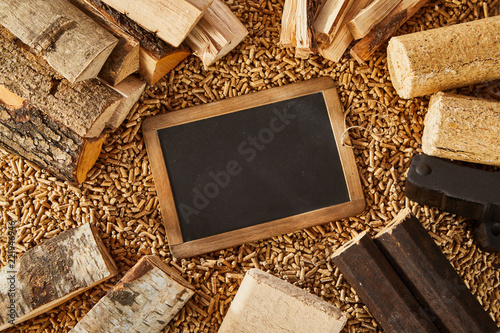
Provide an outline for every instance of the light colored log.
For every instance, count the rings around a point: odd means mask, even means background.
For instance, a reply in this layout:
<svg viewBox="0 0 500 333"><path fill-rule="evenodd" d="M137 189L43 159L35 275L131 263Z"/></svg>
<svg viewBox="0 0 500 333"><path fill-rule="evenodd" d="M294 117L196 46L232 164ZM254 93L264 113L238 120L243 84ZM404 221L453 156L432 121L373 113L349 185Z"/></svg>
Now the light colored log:
<svg viewBox="0 0 500 333"><path fill-rule="evenodd" d="M214 0L178 0L174 1L152 0L137 1L135 0L103 0L103 2L120 12L126 15L143 27L151 32L156 33L158 37L175 47L177 47L182 43L204 14L207 9Z"/></svg>
<svg viewBox="0 0 500 333"><path fill-rule="evenodd" d="M81 137L88 138L96 138L100 136L107 122L118 106L122 96L96 79L92 79L72 84L58 75L47 65L45 61L29 52L23 44L16 42L14 37L4 28L0 28L0 71L0 84L48 116L57 121Z"/></svg>
<svg viewBox="0 0 500 333"><path fill-rule="evenodd" d="M296 16L297 0L285 0L281 22L280 43L282 47L295 47L296 45L295 30L296 32Z"/></svg>
<svg viewBox="0 0 500 333"><path fill-rule="evenodd" d="M428 111L425 117L422 141L422 146L424 153L438 157L476 163L500 166L500 102L440 92L431 97Z"/></svg>
<svg viewBox="0 0 500 333"><path fill-rule="evenodd" d="M348 21L347 25L354 39L360 39L366 36L372 28L386 17L402 0L375 0L367 7L360 12L352 19Z"/></svg>
<svg viewBox="0 0 500 333"><path fill-rule="evenodd" d="M0 5L0 23L26 44L40 53L55 70L71 82L76 82L96 77L101 68L118 41L108 32L67 1L63 0L53 0L49 1L41 0L20 1L16 0L1 0Z"/></svg>
<svg viewBox="0 0 500 333"><path fill-rule="evenodd" d="M0 284L0 309L0 330L4 329L44 313L92 287L111 278L118 273L114 262L105 248L96 231L88 223L79 227L68 230L30 249L14 262L10 262L0 270L0 277L4 283ZM11 306L12 311L7 307Z"/></svg>
<svg viewBox="0 0 500 333"><path fill-rule="evenodd" d="M484 19L395 37L389 41L388 52L388 65L393 85L399 95L403 98L410 98L435 93L439 91L500 79L500 15Z"/></svg>
<svg viewBox="0 0 500 333"><path fill-rule="evenodd" d="M124 276L86 315L70 332L75 333L125 333L138 332L159 333L180 310L195 292L194 287L187 282L173 269L169 267L157 256L150 255L142 258Z"/></svg>
<svg viewBox="0 0 500 333"><path fill-rule="evenodd" d="M200 58L205 68L206 68L227 54L241 42L248 34L247 29L231 11L229 7L220 0L214 0L198 23L187 36L186 41L187 45L193 50L193 54Z"/></svg>
<svg viewBox="0 0 500 333"><path fill-rule="evenodd" d="M296 57L305 58L310 54L317 52L317 43L314 31L313 24L317 16L323 0L297 0L296 15L295 22L296 28L295 32L296 44Z"/></svg>
<svg viewBox="0 0 500 333"><path fill-rule="evenodd" d="M314 28L318 41L325 43L329 42L333 39L337 32L341 23L354 2L353 0L326 0L326 1L314 22Z"/></svg>
<svg viewBox="0 0 500 333"><path fill-rule="evenodd" d="M218 333L251 333L272 332L277 333L300 332L311 332L334 333L340 332L346 323L347 319L344 313L334 306L318 297L305 291L270 274L257 269L252 269L247 272L235 297L231 304L220 328Z"/></svg>

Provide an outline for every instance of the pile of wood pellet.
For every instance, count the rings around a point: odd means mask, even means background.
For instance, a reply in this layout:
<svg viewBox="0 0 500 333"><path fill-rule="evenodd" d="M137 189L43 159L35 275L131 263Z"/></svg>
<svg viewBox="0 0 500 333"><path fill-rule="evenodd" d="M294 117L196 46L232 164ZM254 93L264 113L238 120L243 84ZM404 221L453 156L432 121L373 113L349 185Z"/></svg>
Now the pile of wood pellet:
<svg viewBox="0 0 500 333"><path fill-rule="evenodd" d="M18 255L67 229L89 222L97 227L121 274L43 315L12 328L7 332L65 332L75 325L121 276L145 254L157 254L197 288L197 292L166 328L164 332L216 332L247 270L255 267L267 271L331 302L347 313L348 322L343 332L377 332L381 330L366 308L331 261L331 255L336 248L364 230L373 236L404 207L409 207L420 220L490 316L500 325L500 253L485 253L478 248L473 236L471 221L414 204L404 197L404 179L412 157L421 151L421 135L429 98L400 99L392 87L387 68L385 49L380 50L364 65L359 65L346 54L339 64L314 56L307 59L295 59L292 50L278 47L280 24L283 4L281 0L225 0L249 31L249 36L230 54L205 71L198 58L189 57L157 84L148 88L121 127L105 141L101 155L84 184L77 188L56 180L53 176L17 157L0 151L0 260L5 266L7 251L7 221L16 220ZM185 260L176 260L169 252L153 180L140 128L143 120L149 116L320 76L330 76L338 85L339 94L345 110L349 110L346 121L357 162L367 202L367 210L358 216ZM475 0L429 2L397 32L401 34L497 15L500 9L500 0L479 1ZM500 81L461 89L458 93L500 100Z"/></svg>

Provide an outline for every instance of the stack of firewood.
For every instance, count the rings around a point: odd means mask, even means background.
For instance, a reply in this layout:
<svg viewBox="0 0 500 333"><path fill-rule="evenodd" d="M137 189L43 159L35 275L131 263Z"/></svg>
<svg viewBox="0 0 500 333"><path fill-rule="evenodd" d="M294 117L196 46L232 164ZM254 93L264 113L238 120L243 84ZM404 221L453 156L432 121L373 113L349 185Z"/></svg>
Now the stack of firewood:
<svg viewBox="0 0 500 333"><path fill-rule="evenodd" d="M300 58L307 58L310 54L319 53L325 58L333 61L338 62L353 40L359 40L353 47L350 52L357 61L362 62L369 58L372 53L395 33L397 29L421 7L428 0L285 0L282 19L282 26L280 42L283 47L295 47L296 56Z"/></svg>
<svg viewBox="0 0 500 333"><path fill-rule="evenodd" d="M175 67L193 51L207 67L232 50L248 33L245 27L221 0L182 0L171 2L152 0L138 2L131 0L38 0L28 1L0 0L0 146L16 153L35 164L73 183L82 183L99 156L106 134L117 129L140 97L147 84L134 75L137 71L149 84L153 84Z"/></svg>

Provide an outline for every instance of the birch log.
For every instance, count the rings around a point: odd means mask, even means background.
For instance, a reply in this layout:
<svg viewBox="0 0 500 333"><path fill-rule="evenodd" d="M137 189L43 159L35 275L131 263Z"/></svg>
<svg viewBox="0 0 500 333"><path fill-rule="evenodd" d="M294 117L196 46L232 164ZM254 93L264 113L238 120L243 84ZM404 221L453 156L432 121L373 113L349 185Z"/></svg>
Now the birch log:
<svg viewBox="0 0 500 333"><path fill-rule="evenodd" d="M403 98L411 98L468 85L500 79L500 16L494 16L488 18L396 37L391 39L387 50L388 58L388 65L393 85L397 93Z"/></svg>
<svg viewBox="0 0 500 333"><path fill-rule="evenodd" d="M159 333L180 310L195 292L194 288L173 269L169 267L157 256L151 255L142 258L124 276L86 315L73 329L70 333Z"/></svg>
<svg viewBox="0 0 500 333"><path fill-rule="evenodd" d="M500 136L500 102L440 92L432 96L429 103L429 108L424 121L424 128L422 140L422 147L425 154L438 157L475 163L500 166Z"/></svg>
<svg viewBox="0 0 500 333"><path fill-rule="evenodd" d="M247 29L231 11L229 7L220 0L214 0L198 23L189 34L186 39L186 44L192 49L194 54L200 58L205 68L211 65L228 53L240 43L248 34Z"/></svg>
<svg viewBox="0 0 500 333"><path fill-rule="evenodd" d="M111 278L117 274L116 266L103 244L96 231L88 223L79 227L68 230L56 236L29 250L17 260L10 262L0 270L0 277L5 283L0 284L0 315L0 330L4 329L44 313L92 287Z"/></svg>
<svg viewBox="0 0 500 333"><path fill-rule="evenodd" d="M30 47L40 52L49 64L59 73L71 82L83 81L97 76L103 65L118 41L108 32L67 1L63 0L32 0L28 1L8 0L1 0L0 5L0 23L26 44Z"/></svg>

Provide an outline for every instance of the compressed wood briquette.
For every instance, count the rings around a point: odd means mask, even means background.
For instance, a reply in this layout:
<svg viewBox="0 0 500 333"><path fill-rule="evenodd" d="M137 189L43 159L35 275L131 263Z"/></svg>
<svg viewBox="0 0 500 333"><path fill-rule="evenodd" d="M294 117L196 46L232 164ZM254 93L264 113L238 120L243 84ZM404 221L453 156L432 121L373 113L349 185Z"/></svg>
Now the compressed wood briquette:
<svg viewBox="0 0 500 333"><path fill-rule="evenodd" d="M422 141L422 146L424 153L438 157L477 163L500 166L500 113L500 102L440 92L431 97L428 111L425 117Z"/></svg>
<svg viewBox="0 0 500 333"><path fill-rule="evenodd" d="M411 98L468 85L499 79L500 75L500 15L475 21L394 37L389 42L387 53L388 67L393 85L399 95L403 98Z"/></svg>

